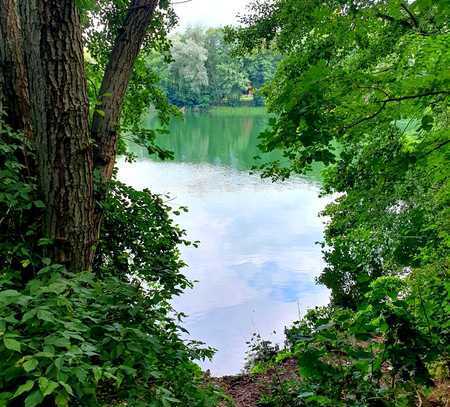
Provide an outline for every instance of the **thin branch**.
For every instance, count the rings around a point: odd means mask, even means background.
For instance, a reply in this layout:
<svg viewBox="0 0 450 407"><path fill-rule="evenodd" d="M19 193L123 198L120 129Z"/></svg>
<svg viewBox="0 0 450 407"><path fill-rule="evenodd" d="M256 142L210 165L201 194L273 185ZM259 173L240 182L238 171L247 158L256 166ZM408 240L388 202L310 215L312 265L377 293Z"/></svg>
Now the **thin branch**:
<svg viewBox="0 0 450 407"><path fill-rule="evenodd" d="M381 13L380 12L376 13L376 16L392 23L397 24L407 29L409 29L421 35L426 36L432 35L438 33L438 31L430 32L425 31L421 29L415 16L406 8L404 9L408 14L412 20L412 24L409 20L399 20L387 14Z"/></svg>
<svg viewBox="0 0 450 407"><path fill-rule="evenodd" d="M364 122L372 119L379 115L385 108L387 104L387 102L385 102L376 112L357 121L349 125L342 128L339 132L339 133L344 132Z"/></svg>
<svg viewBox="0 0 450 407"><path fill-rule="evenodd" d="M418 159L424 158L425 157L440 149L441 148L450 143L450 139L439 144L434 148L427 152L419 156Z"/></svg>
<svg viewBox="0 0 450 407"><path fill-rule="evenodd" d="M387 97L391 97L391 95L385 90L379 87L375 86L362 86L358 85L357 88L361 89L365 89L374 90L378 91L382 93Z"/></svg>
<svg viewBox="0 0 450 407"><path fill-rule="evenodd" d="M405 3L401 3L401 7L410 17L413 23L416 28L420 29L419 23L415 15L409 9Z"/></svg>
<svg viewBox="0 0 450 407"><path fill-rule="evenodd" d="M438 91L434 92L430 92L414 95L409 95L398 97L394 97L382 100L377 101L377 103L383 103L383 104L391 102L396 102L406 100L419 98L429 96L443 95L447 95L450 94L450 91Z"/></svg>
<svg viewBox="0 0 450 407"><path fill-rule="evenodd" d="M397 102L405 100L415 99L420 97L433 96L445 94L446 95L450 93L449 91L438 91L436 92L430 92L421 94L413 95L409 95L398 97L392 97L382 100L376 101L376 103L382 103L381 107L377 111L370 115L362 118L351 124L342 128L339 132L340 133L344 132L366 121L369 121L377 116L384 110L388 103L393 102ZM378 90L386 94L384 90L378 88L373 90Z"/></svg>

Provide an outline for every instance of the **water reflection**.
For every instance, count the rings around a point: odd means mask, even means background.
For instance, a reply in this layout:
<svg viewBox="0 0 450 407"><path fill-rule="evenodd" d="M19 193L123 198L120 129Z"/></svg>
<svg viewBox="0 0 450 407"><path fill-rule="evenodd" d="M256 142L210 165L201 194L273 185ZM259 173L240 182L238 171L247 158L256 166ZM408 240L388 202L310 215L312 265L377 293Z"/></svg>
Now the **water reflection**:
<svg viewBox="0 0 450 407"><path fill-rule="evenodd" d="M257 136L266 128L268 121L268 116L264 108L241 109L220 111L189 113L178 119L173 120L170 126L170 136L161 136L158 140L158 145L175 153L176 161L190 163L208 163L221 166L227 166L241 170L249 170L255 163L254 157L259 154ZM157 127L157 119L150 116L147 121L148 126ZM264 156L265 160L276 158L281 158L281 154L274 153Z"/></svg>
<svg viewBox="0 0 450 407"><path fill-rule="evenodd" d="M174 306L190 315L185 324L194 338L202 340L219 350L213 362L203 365L217 375L236 373L242 368L246 346L245 342L255 331L278 341L282 339L283 327L298 317L299 310L327 303L328 292L313 283L322 266L320 251L315 242L321 239L323 226L317 215L324 205L324 201L318 198L318 186L306 180L298 179L282 184L274 184L239 170L248 168L256 151L250 151L257 143L256 137L265 118L251 118L232 117L224 121L210 116L197 117L187 119L192 126L173 134L167 141L174 148L178 162L162 163L143 158L132 164L120 163L120 179L138 188L150 187L155 192L173 194L176 204L188 205L190 212L179 217L179 223L188 230L191 240L201 240L200 249L183 248L183 257L189 265L187 275L198 282L193 290L176 299ZM242 127L235 125L229 123L241 123ZM197 142L198 150L191 144ZM227 126L228 122L232 127L232 132ZM223 126L223 131L216 130Z"/></svg>

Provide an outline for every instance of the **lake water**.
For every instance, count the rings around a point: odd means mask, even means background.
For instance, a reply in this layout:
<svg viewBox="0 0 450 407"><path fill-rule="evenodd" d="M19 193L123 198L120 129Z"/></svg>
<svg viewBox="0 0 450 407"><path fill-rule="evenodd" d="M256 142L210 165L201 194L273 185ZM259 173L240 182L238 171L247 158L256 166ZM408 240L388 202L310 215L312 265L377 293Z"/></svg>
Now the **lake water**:
<svg viewBox="0 0 450 407"><path fill-rule="evenodd" d="M189 268L184 271L190 279L198 281L194 288L175 300L175 308L188 314L185 325L192 337L219 349L213 361L203 363L203 367L215 375L236 374L243 368L247 342L255 331L265 338L282 343L283 329L307 309L328 303L328 291L314 283L323 266L320 249L316 242L322 240L323 220L318 215L327 202L318 197L319 188L317 183L311 180L298 178L284 183L274 183L249 174L257 148L257 137L267 124L267 117L263 110L256 109L247 111L237 110L218 113L189 113L171 124L171 134L163 138L159 144L175 152L175 162L159 162L148 158L143 151L137 151L139 158L133 165L121 161L119 175L121 180L139 189L148 188L157 193L170 193L174 198L172 205L187 205L190 212L177 218L180 225L188 231L190 240L200 240L200 248L182 248L182 254Z"/></svg>

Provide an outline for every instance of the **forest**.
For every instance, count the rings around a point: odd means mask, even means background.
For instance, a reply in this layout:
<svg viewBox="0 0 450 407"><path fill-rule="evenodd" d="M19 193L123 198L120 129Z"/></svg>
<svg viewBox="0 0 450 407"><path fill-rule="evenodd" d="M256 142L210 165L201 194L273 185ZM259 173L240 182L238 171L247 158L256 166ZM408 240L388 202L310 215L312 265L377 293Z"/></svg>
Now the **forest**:
<svg viewBox="0 0 450 407"><path fill-rule="evenodd" d="M254 0L236 24L222 29L193 28L173 33L177 23L176 3L168 0L0 0L0 407L136 406L165 407L260 406L275 407L330 406L369 407L448 406L450 390L450 109L450 3L446 0ZM319 164L322 169L320 192L331 199L321 214L325 227L321 248L324 266L316 282L330 290L329 305L312 308L286 327L283 346L256 335L250 344L244 373L232 378L216 378L201 370L200 361L214 357L215 349L188 334L183 324L186 314L173 308L173 301L197 283L188 278L182 249L199 245L176 220L186 209L152 190L130 187L118 177L120 159L135 163L134 144L163 161L175 156L157 141L169 132L171 120L189 109L210 109L216 106L263 106L269 114L268 125L259 135L259 155L279 158L256 161L252 171L268 182L281 183L304 176ZM144 125L150 111L158 116L158 127ZM264 391L254 392L257 381L264 381ZM284 233L273 226L270 234Z"/></svg>
<svg viewBox="0 0 450 407"><path fill-rule="evenodd" d="M233 55L233 46L225 41L223 29L188 28L183 32L171 37L171 47L169 56L155 52L147 61L149 68L157 74L160 80L160 85L172 104L180 107L195 108L207 108L213 106L262 106L264 102L262 97L255 92L273 78L279 59L274 49L263 49L250 52L238 58ZM164 63L164 59L171 62Z"/></svg>

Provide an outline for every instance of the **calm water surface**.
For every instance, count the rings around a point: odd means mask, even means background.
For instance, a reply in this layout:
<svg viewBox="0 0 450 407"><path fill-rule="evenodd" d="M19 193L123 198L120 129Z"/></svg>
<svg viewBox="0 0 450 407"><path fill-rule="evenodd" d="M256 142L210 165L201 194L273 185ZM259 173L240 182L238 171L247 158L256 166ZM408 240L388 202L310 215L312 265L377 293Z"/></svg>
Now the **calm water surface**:
<svg viewBox="0 0 450 407"><path fill-rule="evenodd" d="M271 183L248 173L257 152L257 134L266 127L267 117L261 109L245 113L237 110L226 114L203 113L189 114L172 124L171 133L159 143L175 152L176 161L163 163L149 159L143 152L136 151L140 158L134 164L120 163L120 179L137 188L151 188L154 192L171 194L174 198L173 205L187 205L190 211L177 219L188 232L190 239L202 241L199 249L183 248L183 256L189 266L185 274L198 282L193 289L176 299L175 308L190 315L184 323L193 337L219 349L213 361L204 363L203 367L218 375L238 373L243 367L247 341L254 331L269 339L282 343L284 326L295 320L307 308L328 303L328 291L314 284L314 280L323 266L319 247L315 243L322 239L323 223L318 214L326 202L318 197L318 184L306 179L297 179L284 183Z"/></svg>

